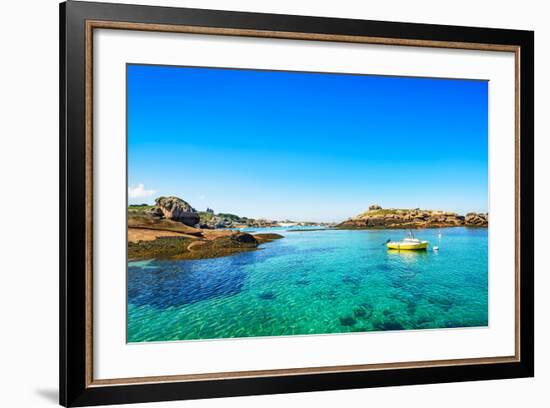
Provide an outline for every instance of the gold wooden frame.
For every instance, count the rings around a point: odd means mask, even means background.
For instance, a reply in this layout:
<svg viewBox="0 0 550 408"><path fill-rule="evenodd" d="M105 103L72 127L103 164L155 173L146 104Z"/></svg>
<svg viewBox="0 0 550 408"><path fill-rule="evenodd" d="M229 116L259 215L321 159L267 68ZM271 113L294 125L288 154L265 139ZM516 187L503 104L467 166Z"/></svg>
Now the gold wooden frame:
<svg viewBox="0 0 550 408"><path fill-rule="evenodd" d="M93 20L86 20L86 79L86 113L85 151L86 155L86 195L86 240L85 244L86 252L85 278L86 290L86 310L85 385L88 387L209 380L216 380L259 377L288 376L294 375L381 370L404 368L434 367L479 364L512 363L521 361L520 349L520 182L520 46L509 45L419 40L360 36L318 34L309 33L204 27L181 25L172 25ZM93 379L93 372L93 33L93 29L114 29L140 31L268 38L388 45L507 52L513 52L515 59L515 241L516 245L515 262L515 355L509 356L386 363L262 370L144 377L134 377L110 379Z"/></svg>

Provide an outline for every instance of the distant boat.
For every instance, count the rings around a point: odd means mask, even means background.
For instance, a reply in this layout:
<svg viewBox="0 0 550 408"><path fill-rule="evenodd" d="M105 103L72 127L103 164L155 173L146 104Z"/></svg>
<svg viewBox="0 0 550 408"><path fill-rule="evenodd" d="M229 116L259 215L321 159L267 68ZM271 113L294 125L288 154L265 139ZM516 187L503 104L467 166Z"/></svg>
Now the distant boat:
<svg viewBox="0 0 550 408"><path fill-rule="evenodd" d="M399 250L427 250L429 243L428 241L418 239L413 235L412 231L409 231L409 236L400 241L393 241L389 240L386 244L388 249Z"/></svg>

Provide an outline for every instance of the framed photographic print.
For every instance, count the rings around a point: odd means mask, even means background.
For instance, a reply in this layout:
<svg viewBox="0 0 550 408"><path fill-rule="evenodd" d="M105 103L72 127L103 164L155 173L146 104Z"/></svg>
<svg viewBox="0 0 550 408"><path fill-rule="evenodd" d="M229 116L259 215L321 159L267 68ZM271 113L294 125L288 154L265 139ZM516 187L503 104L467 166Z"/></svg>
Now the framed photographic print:
<svg viewBox="0 0 550 408"><path fill-rule="evenodd" d="M60 403L66 406L77 406L521 377L534 375L533 266L533 153L534 33L524 31L68 1L61 4L60 141L61 150Z"/></svg>

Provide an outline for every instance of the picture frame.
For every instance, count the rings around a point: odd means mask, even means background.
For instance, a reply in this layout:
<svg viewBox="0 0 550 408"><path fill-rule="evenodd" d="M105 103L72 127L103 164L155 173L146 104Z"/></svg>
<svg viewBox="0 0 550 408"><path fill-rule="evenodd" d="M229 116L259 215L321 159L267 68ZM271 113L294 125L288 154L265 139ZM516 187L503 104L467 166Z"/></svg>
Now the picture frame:
<svg viewBox="0 0 550 408"><path fill-rule="evenodd" d="M313 17L69 1L60 4L60 393L60 405L80 406L314 391L528 377L534 376L534 47L534 33L530 31ZM98 108L94 99L94 32L102 29L125 32L162 33L299 41L329 43L335 48L340 44L363 44L414 49L470 50L513 53L515 63L514 115L515 153L515 203L515 246L514 331L515 347L513 355L364 364L351 364L221 372L178 375L132 376L121 378L97 379L94 375L94 355L98 346L94 342L94 304L97 294L94 290L94 166L98 165L94 152L94 110Z"/></svg>

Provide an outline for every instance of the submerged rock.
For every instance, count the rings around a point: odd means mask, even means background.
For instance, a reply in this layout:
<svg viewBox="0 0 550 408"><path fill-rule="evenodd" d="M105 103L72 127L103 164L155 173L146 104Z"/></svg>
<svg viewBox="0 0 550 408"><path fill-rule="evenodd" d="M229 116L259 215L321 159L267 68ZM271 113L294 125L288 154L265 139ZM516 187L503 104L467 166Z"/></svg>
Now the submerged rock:
<svg viewBox="0 0 550 408"><path fill-rule="evenodd" d="M283 238L284 238L282 235L274 233L262 233L258 234L254 234L254 237L260 244Z"/></svg>
<svg viewBox="0 0 550 408"><path fill-rule="evenodd" d="M373 310L371 306L363 304L353 309L353 313L356 318L358 318L367 319L371 317L373 313Z"/></svg>
<svg viewBox="0 0 550 408"><path fill-rule="evenodd" d="M272 292L265 292L258 295L259 298L265 300L270 300L275 299L276 295Z"/></svg>
<svg viewBox="0 0 550 408"><path fill-rule="evenodd" d="M342 278L342 282L349 285L356 286L360 285L361 281L361 279L360 278L355 276L346 275Z"/></svg>
<svg viewBox="0 0 550 408"><path fill-rule="evenodd" d="M302 280L297 280L295 283L298 285L306 286L310 284L311 282L311 281L304 279L300 279Z"/></svg>
<svg viewBox="0 0 550 408"><path fill-rule="evenodd" d="M357 320L350 316L346 316L348 317L340 317L339 320L341 325L344 326L352 326L356 324L357 322Z"/></svg>
<svg viewBox="0 0 550 408"><path fill-rule="evenodd" d="M404 328L399 322L392 320L385 320L387 321L377 322L374 325L374 326L376 330L384 331L397 330L403 330Z"/></svg>
<svg viewBox="0 0 550 408"><path fill-rule="evenodd" d="M355 308L353 311L354 316L359 318L364 317L367 315L367 314L366 310L359 308Z"/></svg>
<svg viewBox="0 0 550 408"><path fill-rule="evenodd" d="M254 236L250 234L242 232L234 232L229 235L220 236L212 241L214 248L255 248L258 246L258 242Z"/></svg>

